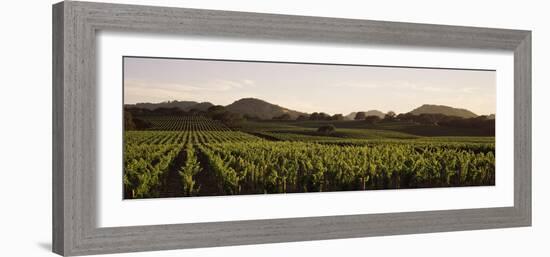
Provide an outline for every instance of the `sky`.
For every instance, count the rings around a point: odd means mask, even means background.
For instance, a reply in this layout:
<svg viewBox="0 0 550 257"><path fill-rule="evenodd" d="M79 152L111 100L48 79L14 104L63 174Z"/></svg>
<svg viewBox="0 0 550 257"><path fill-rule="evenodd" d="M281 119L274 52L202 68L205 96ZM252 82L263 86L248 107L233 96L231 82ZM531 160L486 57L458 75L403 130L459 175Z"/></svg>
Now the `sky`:
<svg viewBox="0 0 550 257"><path fill-rule="evenodd" d="M408 112L423 104L435 104L467 109L479 115L493 114L496 110L496 71L414 68L305 64L203 60L124 57L124 104L132 104L142 102L154 103L172 100L185 101L210 102L216 105L227 105L242 98L253 97L290 109L308 113L315 112L324 112L332 115L339 113L346 115L356 111L380 110L384 112L391 111L398 113Z"/></svg>

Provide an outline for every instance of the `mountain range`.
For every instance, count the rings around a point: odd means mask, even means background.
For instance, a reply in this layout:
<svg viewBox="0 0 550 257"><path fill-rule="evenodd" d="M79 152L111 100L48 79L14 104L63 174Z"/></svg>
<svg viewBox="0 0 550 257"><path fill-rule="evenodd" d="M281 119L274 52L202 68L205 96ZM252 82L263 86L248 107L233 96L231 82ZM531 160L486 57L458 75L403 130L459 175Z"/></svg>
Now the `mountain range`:
<svg viewBox="0 0 550 257"><path fill-rule="evenodd" d="M285 114L289 115L291 119L295 119L301 115L307 116L307 113L289 109L281 106L270 103L260 99L252 98L243 98L225 106L228 111L262 119L271 119ZM167 101L159 103L141 103L125 105L128 107L134 107L152 110L158 108L179 108L185 111L195 110L204 111L215 105L209 102L183 101ZM455 116L465 118L471 118L479 116L469 110L441 105L435 105L425 104L409 112L414 115L425 114L443 114L449 116ZM378 110L365 111L366 116L377 116L383 118L385 114ZM348 120L353 120L358 112L352 112L344 117Z"/></svg>

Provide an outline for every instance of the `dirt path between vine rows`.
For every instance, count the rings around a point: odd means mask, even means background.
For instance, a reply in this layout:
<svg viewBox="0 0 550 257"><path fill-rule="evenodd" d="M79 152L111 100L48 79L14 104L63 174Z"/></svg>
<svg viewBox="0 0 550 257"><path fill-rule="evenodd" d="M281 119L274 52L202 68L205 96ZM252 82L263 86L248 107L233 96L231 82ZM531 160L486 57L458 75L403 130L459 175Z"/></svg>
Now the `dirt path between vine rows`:
<svg viewBox="0 0 550 257"><path fill-rule="evenodd" d="M208 159L206 155L201 151L197 149L197 157L202 169L201 171L197 173L194 179L199 187L198 196L213 196L224 195L223 190L221 190L219 181L216 175L208 163Z"/></svg>
<svg viewBox="0 0 550 257"><path fill-rule="evenodd" d="M165 185L161 191L160 196L161 198L178 197L184 196L184 192L181 180L179 173L179 169L185 162L185 148L182 148L175 159L173 161L170 166L165 183Z"/></svg>

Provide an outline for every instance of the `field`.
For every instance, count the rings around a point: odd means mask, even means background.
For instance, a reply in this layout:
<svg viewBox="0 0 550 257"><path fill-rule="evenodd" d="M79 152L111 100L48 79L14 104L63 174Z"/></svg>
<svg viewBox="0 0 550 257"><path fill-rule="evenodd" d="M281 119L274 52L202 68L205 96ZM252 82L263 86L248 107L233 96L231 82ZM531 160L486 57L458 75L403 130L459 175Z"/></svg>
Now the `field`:
<svg viewBox="0 0 550 257"><path fill-rule="evenodd" d="M385 122L373 125L358 121L247 121L238 128L229 128L222 123L200 115L185 115L181 116L142 117L153 126L146 130L124 131L124 199L167 197L259 194L415 188L495 185L495 141L494 137L480 135L473 130L421 125L402 122ZM328 134L318 133L317 128L330 123L336 127L336 132Z"/></svg>

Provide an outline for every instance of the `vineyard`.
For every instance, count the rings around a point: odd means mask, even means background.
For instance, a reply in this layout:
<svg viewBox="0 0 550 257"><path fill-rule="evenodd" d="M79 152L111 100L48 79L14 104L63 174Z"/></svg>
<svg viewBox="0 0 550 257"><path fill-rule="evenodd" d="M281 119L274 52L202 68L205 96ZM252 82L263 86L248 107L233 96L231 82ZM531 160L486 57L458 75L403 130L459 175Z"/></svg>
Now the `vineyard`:
<svg viewBox="0 0 550 257"><path fill-rule="evenodd" d="M148 118L148 120L153 126L153 130L164 131L227 131L231 130L221 123L210 119L203 116L193 115L188 115L184 116L166 116L160 117Z"/></svg>
<svg viewBox="0 0 550 257"><path fill-rule="evenodd" d="M343 131L348 135L362 134L356 137L337 137L291 133L280 133L266 130L256 132L231 130L221 123L201 116L149 118L154 127L145 131L126 131L124 138L124 195L125 199L192 196L255 194L314 192L387 189L491 185L495 184L495 149L494 138L475 137L437 138L411 136L407 139L401 135L387 138L386 134L374 131L370 137L363 131Z"/></svg>

